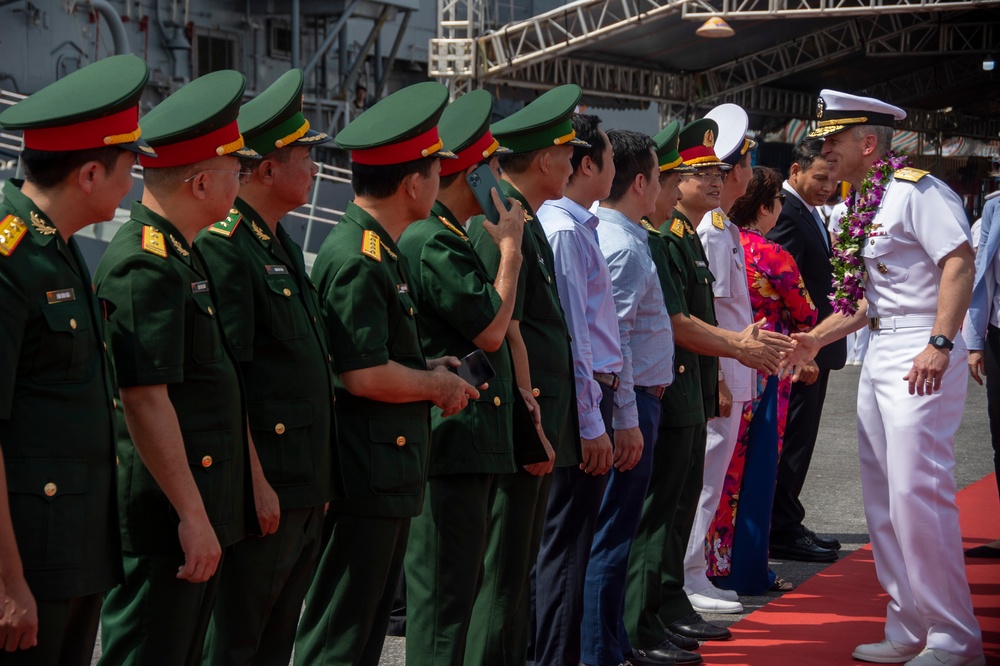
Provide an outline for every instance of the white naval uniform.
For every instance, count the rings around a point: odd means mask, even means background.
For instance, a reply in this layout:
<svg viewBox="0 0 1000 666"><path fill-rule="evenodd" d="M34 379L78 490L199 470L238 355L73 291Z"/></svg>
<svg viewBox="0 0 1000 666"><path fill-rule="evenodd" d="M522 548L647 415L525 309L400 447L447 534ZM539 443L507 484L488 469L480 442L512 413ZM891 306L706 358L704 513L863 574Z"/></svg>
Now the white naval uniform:
<svg viewBox="0 0 1000 666"><path fill-rule="evenodd" d="M913 183L895 178L888 186L873 229L860 253L867 268L868 316L879 318L879 330L873 331L860 381L857 400L859 454L865 509L879 581L890 597L884 636L904 645L942 649L959 655L981 655L982 637L973 610L965 572L954 480L954 438L963 414L967 385L967 352L962 337L958 335L939 391L930 396L910 395L905 377L917 355L926 347L937 310L941 270L937 264L947 254L969 241L969 230L959 197L938 179L928 175Z"/></svg>
<svg viewBox="0 0 1000 666"><path fill-rule="evenodd" d="M703 485L685 555L685 589L690 594L706 589L710 584L706 576L707 567L705 545L707 532L718 507L727 471L734 452L744 405L754 397L755 385L755 371L730 358L718 359L727 385L734 398L730 417L708 420ZM753 322L753 313L750 301L744 255L738 227L718 208L705 214L697 229L715 280L713 284L714 304L719 328L734 331L742 331ZM723 229L716 226L721 222Z"/></svg>

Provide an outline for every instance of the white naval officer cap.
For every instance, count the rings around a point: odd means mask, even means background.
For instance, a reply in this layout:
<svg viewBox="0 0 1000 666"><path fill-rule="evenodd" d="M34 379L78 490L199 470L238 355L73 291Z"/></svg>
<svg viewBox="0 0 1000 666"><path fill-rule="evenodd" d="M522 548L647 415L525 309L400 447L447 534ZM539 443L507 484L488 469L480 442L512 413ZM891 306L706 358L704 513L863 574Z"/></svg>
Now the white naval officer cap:
<svg viewBox="0 0 1000 666"><path fill-rule="evenodd" d="M735 166L746 153L757 145L756 141L746 137L749 124L749 119L745 110L737 104L725 103L714 107L705 117L713 120L718 124L719 130L715 145L716 156L731 166Z"/></svg>
<svg viewBox="0 0 1000 666"><path fill-rule="evenodd" d="M808 138L826 137L856 125L877 125L895 127L895 121L906 118L906 112L902 109L874 98L858 96L830 89L823 89L818 99L817 110L818 127L807 134Z"/></svg>

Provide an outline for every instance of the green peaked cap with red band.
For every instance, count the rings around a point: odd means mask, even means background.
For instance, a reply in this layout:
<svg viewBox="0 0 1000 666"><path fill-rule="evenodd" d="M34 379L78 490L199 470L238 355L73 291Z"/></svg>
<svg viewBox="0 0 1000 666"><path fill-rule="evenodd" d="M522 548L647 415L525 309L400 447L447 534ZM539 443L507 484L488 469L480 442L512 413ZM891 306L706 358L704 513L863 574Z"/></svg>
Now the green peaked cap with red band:
<svg viewBox="0 0 1000 666"><path fill-rule="evenodd" d="M303 104L302 91L304 80L303 72L298 69L292 69L281 76L263 92L240 108L238 126L247 146L262 155L289 145L319 145L331 141L331 137L324 133L312 130L302 111Z"/></svg>
<svg viewBox="0 0 1000 666"><path fill-rule="evenodd" d="M246 147L238 128L237 119L245 86L245 77L235 70L222 70L207 74L192 81L171 95L143 117L140 123L144 138L156 151L156 157L140 154L140 163L143 167L162 168L192 164L223 155L231 155L243 158L260 158L256 152Z"/></svg>
<svg viewBox="0 0 1000 666"><path fill-rule="evenodd" d="M351 151L351 161L362 165L382 166L405 163L427 157L439 157L454 158L454 154L444 149L438 131L438 122L448 101L448 89L440 83L427 81L406 87L381 100L358 116L334 138L340 147Z"/></svg>
<svg viewBox="0 0 1000 666"><path fill-rule="evenodd" d="M714 148L719 135L719 127L715 121L707 118L703 118L694 121L683 127L680 132L678 149L684 164L693 167L709 167L716 166L724 170L731 169L730 165L720 159L716 154Z"/></svg>
<svg viewBox="0 0 1000 666"><path fill-rule="evenodd" d="M574 84L566 84L551 89L508 117L491 125L491 131L500 143L515 153L522 153L552 146L565 144L588 147L588 143L576 138L575 131L572 126L572 116L582 95L580 87Z"/></svg>
<svg viewBox="0 0 1000 666"><path fill-rule="evenodd" d="M685 165L678 150L680 130L680 123L676 120L667 124L662 130L652 137L655 147L660 172L672 171L687 172L693 171L692 167Z"/></svg>
<svg viewBox="0 0 1000 666"><path fill-rule="evenodd" d="M134 55L116 55L97 61L62 78L0 113L0 127L10 130L22 130L25 148L44 151L72 151L111 146L139 153L152 154L152 150L140 137L138 104L148 78L148 67L144 61Z"/></svg>
<svg viewBox="0 0 1000 666"><path fill-rule="evenodd" d="M501 147L490 131L490 124L494 102L492 95L484 90L473 90L448 105L441 116L438 127L445 149L457 154L457 159L441 163L441 176L446 176L456 173L487 159L494 154L511 153L509 149Z"/></svg>

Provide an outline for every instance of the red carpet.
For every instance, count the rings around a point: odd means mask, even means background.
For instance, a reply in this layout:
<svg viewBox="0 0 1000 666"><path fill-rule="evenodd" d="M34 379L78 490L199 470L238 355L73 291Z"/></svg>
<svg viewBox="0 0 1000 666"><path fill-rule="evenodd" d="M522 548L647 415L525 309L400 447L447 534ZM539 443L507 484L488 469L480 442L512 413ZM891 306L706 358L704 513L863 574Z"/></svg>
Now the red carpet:
<svg viewBox="0 0 1000 666"><path fill-rule="evenodd" d="M870 546L866 546L801 584L796 591L784 595L733 625L734 641L705 643L699 651L707 665L756 666L814 666L845 664L862 664L849 656L856 644L882 641L885 608L888 601L877 580ZM976 614L982 629L988 664L1000 664L1000 559L965 559ZM981 545L1000 537L1000 512L995 475L991 474L959 492L958 501L963 538L966 547Z"/></svg>

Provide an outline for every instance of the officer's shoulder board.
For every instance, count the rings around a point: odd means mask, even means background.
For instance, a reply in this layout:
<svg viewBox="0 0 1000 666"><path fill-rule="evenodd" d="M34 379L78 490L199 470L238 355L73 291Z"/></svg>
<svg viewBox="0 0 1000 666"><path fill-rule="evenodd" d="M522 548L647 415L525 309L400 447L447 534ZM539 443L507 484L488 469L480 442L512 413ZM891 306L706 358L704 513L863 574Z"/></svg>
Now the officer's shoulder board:
<svg viewBox="0 0 1000 666"><path fill-rule="evenodd" d="M444 226L464 240L468 240L467 236L444 216L438 216L439 220L444 224Z"/></svg>
<svg viewBox="0 0 1000 666"><path fill-rule="evenodd" d="M9 214L0 221L0 256L6 257L13 253L17 246L27 233L27 227L21 219L11 214Z"/></svg>
<svg viewBox="0 0 1000 666"><path fill-rule="evenodd" d="M227 218L214 224L209 227L210 232L227 237L231 237L242 219L240 212L236 208L232 208Z"/></svg>
<svg viewBox="0 0 1000 666"><path fill-rule="evenodd" d="M928 171L905 166L904 168L898 169L894 172L894 179L910 182L917 182L931 172Z"/></svg>
<svg viewBox="0 0 1000 666"><path fill-rule="evenodd" d="M142 238L142 249L147 252L163 258L167 258L167 250L163 233L159 231L155 228L147 225L143 227Z"/></svg>
<svg viewBox="0 0 1000 666"><path fill-rule="evenodd" d="M373 231L369 230L365 230L363 236L361 251L364 255L369 257L377 261L381 262L381 244L378 235Z"/></svg>
<svg viewBox="0 0 1000 666"><path fill-rule="evenodd" d="M640 220L641 225L651 234L660 235L660 233L651 223L646 217L642 217Z"/></svg>
<svg viewBox="0 0 1000 666"><path fill-rule="evenodd" d="M684 222L680 218L675 218L672 222L670 228L671 233L677 236L682 238L684 236L685 228Z"/></svg>
<svg viewBox="0 0 1000 666"><path fill-rule="evenodd" d="M725 228L725 222L728 218L720 211L712 211L712 225L717 228L721 230Z"/></svg>

